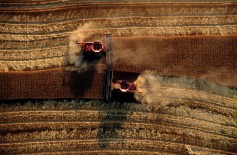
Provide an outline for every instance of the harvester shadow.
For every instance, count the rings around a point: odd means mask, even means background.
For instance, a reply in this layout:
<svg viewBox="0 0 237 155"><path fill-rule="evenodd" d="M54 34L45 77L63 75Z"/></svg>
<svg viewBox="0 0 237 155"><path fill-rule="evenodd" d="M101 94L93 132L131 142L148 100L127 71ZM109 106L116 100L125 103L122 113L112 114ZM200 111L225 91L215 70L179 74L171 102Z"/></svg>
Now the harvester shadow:
<svg viewBox="0 0 237 155"><path fill-rule="evenodd" d="M101 112L102 117L101 121L101 125L99 127L97 134L98 144L99 142L99 147L102 149L104 149L112 147L111 144L122 143L121 136L119 133L123 132L124 129L126 129L122 126L125 121L127 120L127 116L128 112L123 108L125 103L116 103L114 102L109 104L113 104L107 107L112 107L112 109L107 108L103 108ZM103 103L106 104L108 103Z"/></svg>
<svg viewBox="0 0 237 155"><path fill-rule="evenodd" d="M90 89L92 86L92 82L93 78L95 75L95 71L94 69L90 69L92 70L82 72L74 71L71 72L69 82L70 90L73 96L71 97L76 98L84 98L86 95L86 91Z"/></svg>
<svg viewBox="0 0 237 155"><path fill-rule="evenodd" d="M101 63L101 58L96 58L92 56L89 57L84 55L80 57L77 59L78 65L76 66L71 66L68 70L70 71L70 75L68 80L68 84L70 88L70 90L73 96L71 97L76 98L84 98L89 95L90 96L92 96L92 94L86 94L87 90L92 89L93 84L93 80L95 80L94 76L96 76L97 71L98 73L96 66L97 65L100 63Z"/></svg>

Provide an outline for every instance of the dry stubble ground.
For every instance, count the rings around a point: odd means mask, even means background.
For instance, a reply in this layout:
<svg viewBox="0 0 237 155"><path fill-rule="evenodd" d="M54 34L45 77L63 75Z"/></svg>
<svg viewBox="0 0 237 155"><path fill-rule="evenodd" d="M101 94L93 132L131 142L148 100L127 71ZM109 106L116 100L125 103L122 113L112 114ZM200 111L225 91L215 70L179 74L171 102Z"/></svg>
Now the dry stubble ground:
<svg viewBox="0 0 237 155"><path fill-rule="evenodd" d="M0 105L1 111L0 115L1 119L0 129L1 135L0 142L1 154L22 153L47 153L56 154L60 152L77 153L82 153L86 154L95 153L113 154L120 153L125 150L124 154L128 153L139 154L145 153L148 154L160 153L177 154L207 153L222 154L234 154L237 144L236 100L236 96L229 97L221 95L221 91L217 94L211 94L206 91L186 89L178 87L163 87L160 90L161 96L169 99L170 103L166 106L160 108L159 103L150 104L128 103L121 103L117 102L109 103L94 100L90 101L76 100L39 100L20 102L9 101Z"/></svg>

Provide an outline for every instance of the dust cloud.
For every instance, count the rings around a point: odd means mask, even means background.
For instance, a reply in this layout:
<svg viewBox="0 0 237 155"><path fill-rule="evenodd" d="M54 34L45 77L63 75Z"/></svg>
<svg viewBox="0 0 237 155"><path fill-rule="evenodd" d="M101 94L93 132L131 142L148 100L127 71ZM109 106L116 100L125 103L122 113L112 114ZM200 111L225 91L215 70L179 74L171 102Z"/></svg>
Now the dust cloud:
<svg viewBox="0 0 237 155"><path fill-rule="evenodd" d="M134 96L135 99L143 104L159 104L160 106L164 106L168 104L169 102L162 97L160 91L161 93L161 85L157 77L159 77L154 73L156 72L150 71L146 71L139 75L136 81L134 82L137 86L138 92L143 92L141 93L135 93Z"/></svg>
<svg viewBox="0 0 237 155"><path fill-rule="evenodd" d="M66 69L70 71L75 71L82 72L93 69L95 68L95 64L99 63L97 62L99 61L87 61L83 55L81 49L80 45L76 43L83 42L85 42L91 39L92 36L92 39L94 34L89 31L96 25L91 22L88 23L86 23L78 28L77 30L73 31L69 37L69 48L68 59L69 63L71 66ZM92 40L94 41L93 38Z"/></svg>
<svg viewBox="0 0 237 155"><path fill-rule="evenodd" d="M135 83L137 86L138 92L143 92L141 93L136 93L134 94L134 98L138 101L144 104L148 104L150 105L155 104L159 106L165 106L171 103L173 103L187 96L187 94L182 94L186 92L184 91L180 92L179 90L193 90L202 91L227 97L232 98L237 98L237 90L226 87L225 86L213 83L200 79L193 79L185 77L163 76L159 76L156 72L152 71L144 71L143 73L139 75Z"/></svg>
<svg viewBox="0 0 237 155"><path fill-rule="evenodd" d="M78 57L79 57L81 53L77 53L80 51L80 46L76 43L79 42L83 42L88 36L89 38L91 34L86 34L87 30L88 32L91 27L92 27L92 23L87 23L83 25L78 28L77 30L73 31L69 37L69 56L68 58L69 62L71 65L74 64L76 65L78 62Z"/></svg>

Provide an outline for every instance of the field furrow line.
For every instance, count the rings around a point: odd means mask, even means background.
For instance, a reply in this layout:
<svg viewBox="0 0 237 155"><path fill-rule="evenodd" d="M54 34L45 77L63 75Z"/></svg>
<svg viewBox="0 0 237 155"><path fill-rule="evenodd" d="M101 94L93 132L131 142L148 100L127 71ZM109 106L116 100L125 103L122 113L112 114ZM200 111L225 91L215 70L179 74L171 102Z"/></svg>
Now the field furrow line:
<svg viewBox="0 0 237 155"><path fill-rule="evenodd" d="M232 110L237 110L237 100L233 98L229 98L204 91L192 89L188 89L175 87L161 87L160 95L166 97L172 97L186 100L190 100L190 101L194 100L198 102L208 103L210 105L217 106L221 108L224 108Z"/></svg>
<svg viewBox="0 0 237 155"><path fill-rule="evenodd" d="M116 128L112 129L112 128L106 130L106 133L104 133L105 126L101 126L103 127L95 128L69 129L57 130L35 131L28 131L19 133L15 132L9 132L3 135L0 142L2 144L12 144L22 142L20 143L33 142L55 141L58 140L76 140L99 139L104 138L127 139L144 139L152 141L157 140L170 142L181 143L198 146L200 147L204 147L229 151L234 151L237 144L236 139L219 135L215 135L211 133L206 133L199 131L174 127L170 128L164 127L150 129L142 128Z"/></svg>
<svg viewBox="0 0 237 155"><path fill-rule="evenodd" d="M113 2L109 1L101 2L87 2L89 1L83 2L79 2L81 3L75 2L68 2L70 1L66 2L52 4L40 5L38 7L34 6L35 7L27 6L23 7L25 6L11 7L11 6L4 8L6 7L1 8L0 11L3 12L15 12L19 13L26 12L33 12L32 9L36 10L39 12L48 11L63 10L68 9L72 9L84 7L88 7L88 5L92 8L96 6L117 6L115 5L122 7L128 6L129 4L135 6L144 6L164 5L168 5L171 3L175 6L176 5L180 7L183 3L184 5L185 3L175 2L177 3L172 2L150 2L137 2L133 3L121 2ZM199 2L194 3L186 2L186 8L188 6L196 5L197 6L203 5L201 6L208 5L215 6L230 5L235 4L234 2L218 3L219 2L213 3L214 2L198 3Z"/></svg>
<svg viewBox="0 0 237 155"><path fill-rule="evenodd" d="M213 105L212 105L207 102L191 100L181 99L180 100L178 103L179 106L185 106L195 109L200 109L212 112L213 113L220 114L224 116L231 117L236 117L236 110L234 110L226 108ZM173 104L174 106L177 105L177 102L174 102Z"/></svg>
<svg viewBox="0 0 237 155"><path fill-rule="evenodd" d="M63 141L37 142L6 144L0 144L3 149L4 153L22 153L26 152L31 153L42 152L46 152L50 150L53 151L57 151L76 150L74 149L83 150L87 150L92 148L96 150L97 149L105 148L108 149L124 149L129 150L130 148L135 149L144 149L156 151L161 151L175 153L182 153L186 152L187 154L187 149L185 144L155 140L153 141L148 140L120 139L116 139L116 140L108 138L109 139L89 140L71 140ZM211 151L220 152L224 153L225 151L213 149L210 149L210 152ZM209 150L209 149L204 147L203 149ZM202 147L197 147L201 149L202 149Z"/></svg>
<svg viewBox="0 0 237 155"><path fill-rule="evenodd" d="M60 46L68 46L69 38L67 37L58 37L58 38L46 40L45 39L32 41L17 41L11 40L13 41L7 40L9 41L0 40L0 49L3 50L32 50L40 48L56 48Z"/></svg>
<svg viewBox="0 0 237 155"><path fill-rule="evenodd" d="M237 13L237 9L236 8L237 4L236 3L204 4L188 4L172 3L172 5L166 3L150 4L145 4L139 5L135 3L131 4L127 3L123 5L117 5L115 2L110 5L95 5L97 6L91 5L88 9L88 6L75 6L72 8L62 7L58 9L49 11L48 9L44 11L37 10L37 14L34 12L20 12L16 13L7 11L2 12L0 16L0 22L29 22L27 21L35 22L48 22L62 20L66 20L78 18L85 18L102 17L131 16L135 15L146 16L169 15L204 15L202 16L211 15L218 15L224 14L228 15ZM8 18L13 16L14 14L14 18Z"/></svg>
<svg viewBox="0 0 237 155"><path fill-rule="evenodd" d="M57 22L50 24L45 24L41 23L37 24L32 23L28 23L20 24L22 23L12 24L4 23L0 25L1 34L23 34L27 35L38 34L45 34L56 33L62 31L70 31L74 30L79 27L84 25L85 23L92 22L91 26L92 25L98 27L118 27L139 26L165 26L163 27L170 26L186 26L191 25L210 26L219 25L217 26L232 25L230 24L236 25L237 21L237 15L224 15L220 16L166 16L162 16L156 17L152 16L148 17L139 16L127 17L121 17L99 18L101 17L96 18L76 19L71 21L67 21L63 22L64 21Z"/></svg>
<svg viewBox="0 0 237 155"><path fill-rule="evenodd" d="M101 121L96 120L78 121L67 121L69 122L61 121L44 121L30 122L14 123L0 124L1 130L1 132L8 132L34 130L58 130L66 128L83 128L90 126L94 126L98 127L99 125L103 124L107 126L114 127L117 125L122 126L120 127L126 128L126 126L131 126L132 124L135 128L138 125L146 127L151 127L151 126L155 127L159 127L160 124L168 126L175 126L185 128L187 128L191 130L196 130L211 133L218 135L224 135L228 137L236 137L236 132L237 132L236 128L232 127L226 127L219 125L214 125L210 123L202 122L203 123L195 122L186 122L192 120L188 119L181 120L175 119L168 119L160 120L157 122L153 122L139 121L135 120L131 122L123 121L119 120L107 120L105 117L105 120Z"/></svg>
<svg viewBox="0 0 237 155"><path fill-rule="evenodd" d="M83 154L81 155L96 154L108 155L106 154L115 155L119 154L128 155L132 155L130 154L137 155L141 155L139 154L148 155L161 155L159 154L166 155L178 155L175 153L160 151L156 150L156 151L144 149L132 149L132 148L128 150L118 149L97 149L99 150L94 149L82 150L78 151L77 149L68 151L61 151L59 152L55 151L39 153L29 153L32 155L41 155L45 154L50 155L57 155L59 154L72 155ZM201 153L201 150L200 151Z"/></svg>
<svg viewBox="0 0 237 155"><path fill-rule="evenodd" d="M40 48L39 48L32 50L23 50L19 49L11 50L0 50L0 61L21 61L36 60L52 58L57 57L64 57L68 56L68 47L66 46L60 46L56 47Z"/></svg>
<svg viewBox="0 0 237 155"><path fill-rule="evenodd" d="M67 57L63 56L53 56L55 57L47 58L37 59L21 61L21 60L4 61L0 61L0 71L6 71L13 70L17 71L28 70L37 70L51 68L55 68L59 67L66 66L68 65L68 61Z"/></svg>
<svg viewBox="0 0 237 155"><path fill-rule="evenodd" d="M100 110L102 111L96 110L79 110L59 111L61 110L55 111L24 111L10 112L6 112L0 113L1 120L0 121L2 124L13 123L25 122L42 121L61 121L94 120L98 119L99 120L105 117L108 119L110 118L114 120L118 120L122 118L126 118L126 121L137 120L152 122L156 122L156 119L159 120L159 119L168 118L186 119L188 116L184 114L174 115L175 111L171 111L167 110L167 112L160 113L149 111L150 112L144 111L139 111L121 110L117 109L119 110ZM205 114L207 115L211 113L196 113L200 115L195 116L196 115L189 110L191 109L186 108L187 112L188 111L192 114L192 118L191 119L198 122L200 121L200 123L204 121L204 122L217 125L225 126L229 126L236 127L237 122L236 122L234 118L222 116L220 115L214 115L219 118L218 119L218 120L215 119L209 120L204 117L199 118L201 117L199 116ZM185 109L183 111L185 114Z"/></svg>
<svg viewBox="0 0 237 155"><path fill-rule="evenodd" d="M233 35L237 34L237 28L236 30L237 25L209 26L193 26L187 25L189 26L174 26L162 27L164 26L159 27L155 26L145 27L136 27L132 26L124 27L117 27L119 28L114 27L97 29L90 29L90 33L93 34L111 34L116 37L137 36L176 36L197 35ZM58 32L60 33L56 33L45 35L34 35L28 34L22 35L2 34L0 37L1 41L31 41L35 40L54 39L60 37L67 37L72 33L70 32Z"/></svg>
<svg viewBox="0 0 237 155"><path fill-rule="evenodd" d="M177 108L181 106L183 106L193 110L201 110L205 111L212 112L212 114L220 115L226 117L235 118L236 116L236 110L234 110L217 106L210 105L210 104L206 102L202 102L188 99L189 100L183 99L179 99L179 101L177 102L171 102L172 106L173 107ZM161 110L157 107L154 105L150 106L146 106L142 107L136 106L128 106L127 108L125 107L122 109L122 111L127 112L128 110L128 112L132 111L133 112L156 113L156 112L160 113ZM99 105L98 105L94 107L83 106L79 108L82 110L86 110L105 111L110 111L109 108L110 108L112 108L114 112L118 111L118 113L121 109L112 106L110 107L110 106L103 108ZM13 109L5 110L3 110L7 107L4 107L0 110L3 112L13 112L22 111L31 112L42 110L42 107L27 107L27 109L23 109L19 107ZM45 111L49 111L56 110L54 107L47 107L49 108L44 108ZM56 111L61 110L71 110L69 109L63 109L58 107L56 108L60 108ZM166 112L167 111L163 111L164 115ZM73 111L79 109L75 108L77 109L73 109ZM2 113L3 115L5 114L3 113Z"/></svg>

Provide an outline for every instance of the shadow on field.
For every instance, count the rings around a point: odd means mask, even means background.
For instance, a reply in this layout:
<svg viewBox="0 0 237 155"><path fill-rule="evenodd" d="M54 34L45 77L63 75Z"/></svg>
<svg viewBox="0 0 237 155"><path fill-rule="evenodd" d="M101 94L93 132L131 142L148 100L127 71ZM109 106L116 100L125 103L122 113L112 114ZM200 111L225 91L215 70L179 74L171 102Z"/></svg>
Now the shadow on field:
<svg viewBox="0 0 237 155"><path fill-rule="evenodd" d="M99 147L103 149L106 148L110 148L109 142L115 142L114 140L122 138L119 136L119 132L125 128L121 125L127 120L127 115L128 113L126 109L125 111L124 104L126 103L115 103L115 106L113 102L114 107L111 106L111 104L108 106L107 104L107 107L111 107L111 109L107 108L103 108L101 112L101 113L103 116L101 120L101 124L98 131L97 135L99 146ZM108 103L103 103L106 104Z"/></svg>
<svg viewBox="0 0 237 155"><path fill-rule="evenodd" d="M73 97L75 97L84 98L86 95L86 91L90 89L92 87L92 83L95 73L94 67L88 71L81 72L75 71L73 71L69 74L71 74L68 85L69 85L71 93L72 93Z"/></svg>
<svg viewBox="0 0 237 155"><path fill-rule="evenodd" d="M86 91L91 88L93 84L93 80L97 80L94 77L96 73L97 71L98 73L97 66L97 65L101 63L106 63L104 62L104 58L103 56L87 55L82 55L80 56L79 56L75 65L76 66L72 66L67 69L68 71L72 71L68 74L70 74L68 81L69 81L68 84L73 95L73 97L77 97L84 98L86 95Z"/></svg>

